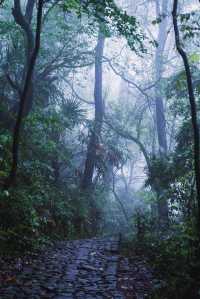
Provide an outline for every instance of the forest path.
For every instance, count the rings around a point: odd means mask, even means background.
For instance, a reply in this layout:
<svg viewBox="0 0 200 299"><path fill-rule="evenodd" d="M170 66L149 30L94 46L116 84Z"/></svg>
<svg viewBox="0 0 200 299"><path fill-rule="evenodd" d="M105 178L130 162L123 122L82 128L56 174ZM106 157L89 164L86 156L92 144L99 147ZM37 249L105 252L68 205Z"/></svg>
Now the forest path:
<svg viewBox="0 0 200 299"><path fill-rule="evenodd" d="M143 299L150 288L150 276L144 265L138 262L130 266L127 259L120 257L119 252L119 240L110 238L94 238L96 239L80 240L65 242L65 241L57 243L53 248L50 248L41 254L30 260L20 260L16 263L11 263L0 260L0 299L43 299L47 298L62 299Z"/></svg>

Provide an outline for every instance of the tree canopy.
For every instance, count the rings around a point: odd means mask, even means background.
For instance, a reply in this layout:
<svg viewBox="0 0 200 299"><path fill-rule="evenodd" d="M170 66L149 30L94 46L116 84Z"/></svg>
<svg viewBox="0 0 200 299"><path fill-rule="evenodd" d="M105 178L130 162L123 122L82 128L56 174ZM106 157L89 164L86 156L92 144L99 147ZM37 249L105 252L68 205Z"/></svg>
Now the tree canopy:
<svg viewBox="0 0 200 299"><path fill-rule="evenodd" d="M113 0L9 0L0 2L0 211L0 255L20 254L52 244L55 240L88 238L122 234L122 254L132 256L137 254L148 259L160 283L154 288L152 298L198 298L200 287L199 280L200 266L199 262L200 246L200 147L199 143L200 89L200 62L199 39L200 13L198 1L156 0L149 1Z"/></svg>

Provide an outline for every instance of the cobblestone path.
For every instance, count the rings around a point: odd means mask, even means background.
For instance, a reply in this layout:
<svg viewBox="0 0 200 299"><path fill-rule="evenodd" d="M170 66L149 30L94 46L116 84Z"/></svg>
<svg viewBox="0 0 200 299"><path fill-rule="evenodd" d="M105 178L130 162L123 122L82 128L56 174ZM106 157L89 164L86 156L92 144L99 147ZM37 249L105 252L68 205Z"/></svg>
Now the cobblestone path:
<svg viewBox="0 0 200 299"><path fill-rule="evenodd" d="M129 299L145 298L142 294L137 295L137 282L135 282L136 288L132 286L131 270L126 262L122 260L118 252L119 247L118 240L114 239L102 239L95 238L95 239L71 241L58 243L55 247L47 250L37 257L30 263L23 262L15 267L15 271L8 275L8 269L4 269L6 264L2 264L0 271L0 299L43 299L47 298L60 299L121 299L131 298ZM139 276L139 286L142 280ZM142 285L141 289L146 288ZM127 275L131 276L128 279Z"/></svg>

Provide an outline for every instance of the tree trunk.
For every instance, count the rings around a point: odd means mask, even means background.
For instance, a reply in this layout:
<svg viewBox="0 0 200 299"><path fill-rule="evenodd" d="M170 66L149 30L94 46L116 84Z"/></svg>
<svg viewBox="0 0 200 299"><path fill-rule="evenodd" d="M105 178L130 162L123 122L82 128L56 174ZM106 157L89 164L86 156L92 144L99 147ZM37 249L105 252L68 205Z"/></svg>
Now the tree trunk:
<svg viewBox="0 0 200 299"><path fill-rule="evenodd" d="M99 30L97 46L96 45L95 62L95 86L94 90L95 108L95 113L94 126L92 130L88 146L84 172L81 184L82 189L87 189L92 186L92 181L95 167L96 155L96 151L97 145L99 141L99 138L101 131L103 119L104 109L102 94L102 61L104 45L105 38L101 30Z"/></svg>
<svg viewBox="0 0 200 299"><path fill-rule="evenodd" d="M168 0L163 0L162 3L162 10L161 10L159 5L159 1L157 0L156 7L157 19L161 16L163 18L159 26L158 38L157 43L158 41L158 46L156 50L155 63L155 72L156 76L155 79L157 84L156 85L155 91L156 105L156 122L157 128L158 142L160 155L166 154L167 150L166 125L166 124L164 108L163 100L161 91L162 87L159 83L162 78L164 61L163 60L164 49L165 47L167 36L167 30L168 20L166 16L167 14L168 4Z"/></svg>
<svg viewBox="0 0 200 299"><path fill-rule="evenodd" d="M14 129L15 123L15 119L17 115L19 108L19 102L17 98L21 96L24 86L27 72L30 62L31 56L33 52L34 48L34 36L31 24L32 21L34 8L36 0L28 0L26 4L25 15L22 13L20 0L14 0L14 6L12 12L15 22L20 26L24 35L25 51L26 55L24 64L23 69L18 76L18 82L14 82L12 79L12 75L9 74L9 70L5 70L5 77L13 90L14 94L12 99L17 99L12 107L7 111L0 111L0 118L1 122L4 126L6 128L10 131ZM31 110L33 101L33 84L31 79L26 104L24 108L24 113L23 111L24 116L27 116ZM15 50L14 47L11 51L11 56L14 55ZM9 56L8 59L9 62Z"/></svg>
<svg viewBox="0 0 200 299"><path fill-rule="evenodd" d="M182 58L184 64L187 82L188 94L190 103L191 115L193 129L194 147L194 162L196 185L197 196L198 212L197 223L198 221L198 228L199 238L200 236L200 160L199 129L197 117L197 111L195 98L194 94L194 90L191 71L187 55L183 48L182 47L180 39L178 24L177 20L177 16L178 0L174 0L172 15L173 17L173 21L175 37L176 47L178 52Z"/></svg>
<svg viewBox="0 0 200 299"><path fill-rule="evenodd" d="M20 0L14 0L14 7L12 11L15 21L22 29L25 35L26 51L26 62L24 66L22 77L22 81L20 85L20 89L24 90L23 89L25 85L26 75L28 73L28 69L30 65L35 46L33 30L32 31L31 25L35 3L37 1L33 0L27 0L25 15L22 14ZM33 88L32 77L29 83L29 87L27 93L27 98L23 111L24 115L26 115L31 111L33 99ZM17 111L18 107L18 103L17 105L17 109L15 108Z"/></svg>
<svg viewBox="0 0 200 299"><path fill-rule="evenodd" d="M13 137L12 154L12 162L10 174L8 178L5 183L5 188L7 189L12 186L15 180L17 171L18 163L19 146L20 140L20 133L23 117L24 109L28 100L29 93L31 85L33 73L40 47L40 38L41 30L42 18L43 0L39 0L38 4L37 19L37 23L34 49L31 56L27 71L24 87L21 95L20 98L19 108L16 123L14 129ZM15 6L17 2L19 4L18 0L15 3ZM18 5L17 8L19 8Z"/></svg>
<svg viewBox="0 0 200 299"><path fill-rule="evenodd" d="M164 106L163 102L162 87L160 83L159 83L162 78L164 62L163 59L164 50L166 42L167 36L167 29L168 21L167 16L169 0L162 0L161 7L160 6L160 1L156 0L156 10L157 18L161 17L162 19L159 25L158 40L158 46L156 50L155 61L155 79L156 83L155 92L156 116L156 122L157 134L159 150L159 154L161 158L165 158L167 151L166 123L165 116ZM160 194L159 190L156 190L158 194L158 215L161 222L168 222L168 205L167 201L161 198L159 194Z"/></svg>

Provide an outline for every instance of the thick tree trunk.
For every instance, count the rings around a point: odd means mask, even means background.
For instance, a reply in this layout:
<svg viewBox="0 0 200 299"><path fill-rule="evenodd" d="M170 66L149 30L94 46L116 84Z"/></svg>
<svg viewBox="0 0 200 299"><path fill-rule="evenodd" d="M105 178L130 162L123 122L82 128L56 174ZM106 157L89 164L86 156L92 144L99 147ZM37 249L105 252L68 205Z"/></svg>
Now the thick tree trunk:
<svg viewBox="0 0 200 299"><path fill-rule="evenodd" d="M88 146L86 159L84 172L81 184L82 189L86 189L92 186L92 181L95 167L96 153L97 144L98 144L102 126L104 109L102 94L102 61L104 45L105 38L100 29L99 31L98 40L96 48L95 61L95 86L94 90L95 108L95 115L94 126L92 130Z"/></svg>
<svg viewBox="0 0 200 299"><path fill-rule="evenodd" d="M177 19L178 0L174 0L172 15L173 17L173 21L175 37L176 45L177 50L182 58L184 64L187 82L189 101L190 101L191 115L193 129L194 143L194 161L196 185L197 196L198 210L198 227L199 237L200 235L200 144L199 129L197 117L197 111L195 98L194 93L194 89L192 80L192 76L188 59L187 55L182 46L180 39L178 24Z"/></svg>
<svg viewBox="0 0 200 299"><path fill-rule="evenodd" d="M19 146L20 140L20 133L23 117L25 106L27 102L31 85L33 73L37 58L40 47L40 38L41 30L42 18L43 0L39 0L38 4L37 19L36 35L35 40L35 44L34 49L32 53L27 71L24 87L22 93L20 97L20 100L19 109L13 135L12 156L12 162L10 174L7 180L6 179L5 187L7 190L10 186L11 187L15 180L17 171L18 163ZM15 6L17 2L19 4L18 0L15 3Z"/></svg>

